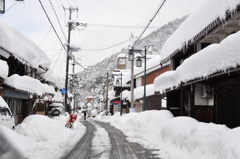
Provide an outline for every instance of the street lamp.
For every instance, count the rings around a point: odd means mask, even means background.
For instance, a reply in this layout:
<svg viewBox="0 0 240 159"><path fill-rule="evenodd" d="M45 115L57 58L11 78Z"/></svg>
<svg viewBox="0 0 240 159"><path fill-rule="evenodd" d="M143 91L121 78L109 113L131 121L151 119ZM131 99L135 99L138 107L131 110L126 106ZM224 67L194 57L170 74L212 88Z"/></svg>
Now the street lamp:
<svg viewBox="0 0 240 159"><path fill-rule="evenodd" d="M129 57L130 60L133 56L134 57L133 52L138 52L143 56L139 56L137 57L138 59L136 61L136 66L138 67L142 67L142 62L141 58L144 58L145 61L144 66L144 102L143 111L147 110L146 109L146 45L144 51L144 56L141 52L143 51L141 50L134 50L133 46L129 51L129 56L132 56L131 58ZM132 78L131 80L133 80ZM131 91L133 91L132 89Z"/></svg>
<svg viewBox="0 0 240 159"><path fill-rule="evenodd" d="M122 116L122 72L118 71L120 70L114 70L114 72L119 72L121 73L115 74L116 73L112 74L112 77L117 76L119 76L120 74L121 80L121 91L120 102L121 106L120 111L120 116ZM116 80L116 85L119 85L119 79Z"/></svg>

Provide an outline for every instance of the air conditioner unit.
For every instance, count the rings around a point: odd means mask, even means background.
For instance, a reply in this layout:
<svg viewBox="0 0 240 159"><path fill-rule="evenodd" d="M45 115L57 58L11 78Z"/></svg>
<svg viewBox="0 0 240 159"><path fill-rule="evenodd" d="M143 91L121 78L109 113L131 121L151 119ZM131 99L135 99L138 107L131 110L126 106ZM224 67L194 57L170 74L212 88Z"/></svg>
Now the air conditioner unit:
<svg viewBox="0 0 240 159"><path fill-rule="evenodd" d="M201 87L201 98L211 98L211 91L210 86L205 85Z"/></svg>

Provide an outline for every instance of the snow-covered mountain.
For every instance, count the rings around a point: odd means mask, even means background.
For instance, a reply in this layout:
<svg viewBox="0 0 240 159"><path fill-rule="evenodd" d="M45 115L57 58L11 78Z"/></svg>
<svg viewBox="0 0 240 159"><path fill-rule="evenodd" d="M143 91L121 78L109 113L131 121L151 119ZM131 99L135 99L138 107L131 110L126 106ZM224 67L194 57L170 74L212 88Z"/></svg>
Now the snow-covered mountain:
<svg viewBox="0 0 240 159"><path fill-rule="evenodd" d="M81 94L81 101L83 102L85 97L89 95L93 95L93 90L95 95L104 93L103 92L105 88L106 91L106 81L107 69L112 70L117 63L117 58L119 53L126 53L129 51L125 48L123 48L123 49L93 66L88 67L86 71L80 73L79 75L81 78L82 91L85 94ZM147 54L151 54L153 55L160 54L160 51L162 47L165 42L173 33L187 17L187 16L182 17L182 18L172 21L153 32L151 33L147 36L139 40L135 46L137 47L135 48L143 48L144 46L148 46ZM109 80L109 86L113 85L112 84L111 80Z"/></svg>

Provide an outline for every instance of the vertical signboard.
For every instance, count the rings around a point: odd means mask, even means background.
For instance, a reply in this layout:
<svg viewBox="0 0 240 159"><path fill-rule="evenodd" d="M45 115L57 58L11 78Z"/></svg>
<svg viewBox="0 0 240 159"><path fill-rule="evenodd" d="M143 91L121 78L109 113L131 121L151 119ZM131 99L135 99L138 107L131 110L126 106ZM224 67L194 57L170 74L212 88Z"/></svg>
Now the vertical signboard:
<svg viewBox="0 0 240 159"><path fill-rule="evenodd" d="M0 0L0 14L3 14L5 11L5 0Z"/></svg>

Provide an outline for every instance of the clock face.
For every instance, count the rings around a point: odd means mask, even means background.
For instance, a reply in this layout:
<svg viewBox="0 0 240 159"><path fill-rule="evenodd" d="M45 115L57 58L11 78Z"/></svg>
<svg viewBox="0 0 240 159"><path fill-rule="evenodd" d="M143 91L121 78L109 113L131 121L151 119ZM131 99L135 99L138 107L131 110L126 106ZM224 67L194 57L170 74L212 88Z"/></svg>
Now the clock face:
<svg viewBox="0 0 240 159"><path fill-rule="evenodd" d="M5 11L5 0L0 0L0 13L4 13Z"/></svg>

